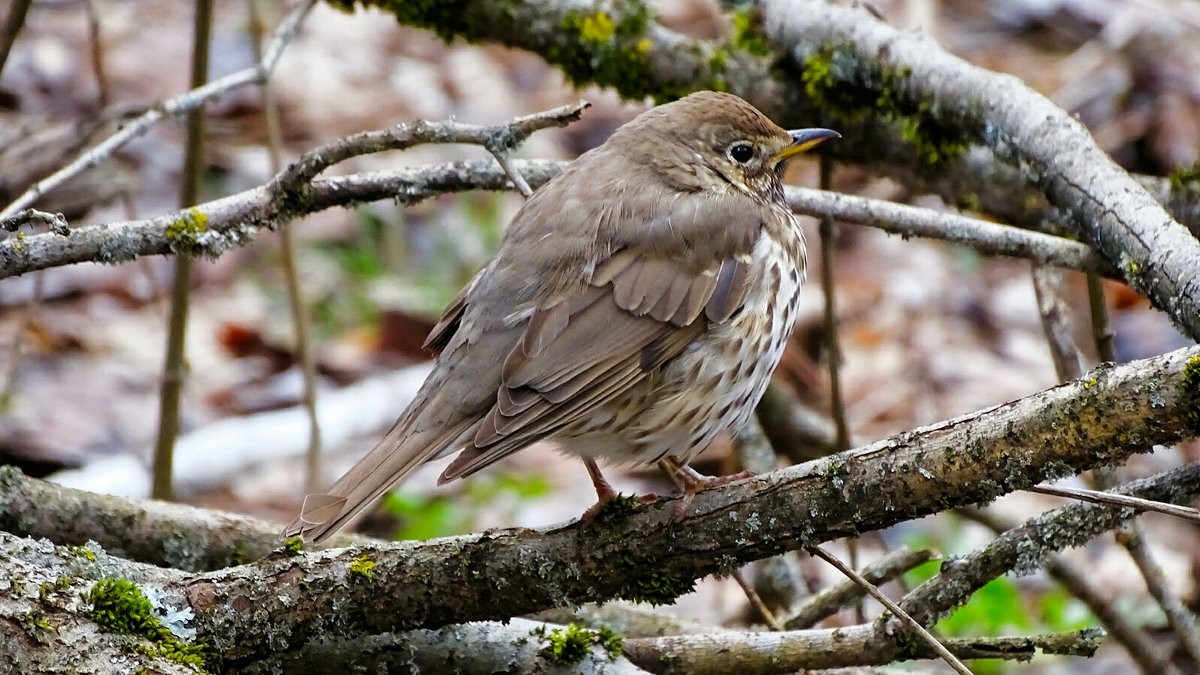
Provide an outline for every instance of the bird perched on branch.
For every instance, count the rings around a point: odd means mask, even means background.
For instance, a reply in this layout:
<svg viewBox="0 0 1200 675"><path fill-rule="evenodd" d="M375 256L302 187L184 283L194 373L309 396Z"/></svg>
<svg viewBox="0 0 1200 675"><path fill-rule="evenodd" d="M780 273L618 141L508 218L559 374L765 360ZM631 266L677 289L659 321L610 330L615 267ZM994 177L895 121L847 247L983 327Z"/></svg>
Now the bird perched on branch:
<svg viewBox="0 0 1200 675"><path fill-rule="evenodd" d="M783 130L743 99L724 93L700 92L649 110L618 129L604 144L582 155L531 196L507 229L498 253L453 300L425 342L438 354L434 368L415 398L380 443L323 494L310 495L284 534L321 542L424 462L458 451L439 483L469 475L535 442L546 440L585 460L601 504L615 495L595 464L598 457L615 462L661 463L691 495L716 482L686 465L721 432L745 424L762 395L792 330L807 258L802 232L785 203L780 177L786 160L838 134L826 129Z"/></svg>

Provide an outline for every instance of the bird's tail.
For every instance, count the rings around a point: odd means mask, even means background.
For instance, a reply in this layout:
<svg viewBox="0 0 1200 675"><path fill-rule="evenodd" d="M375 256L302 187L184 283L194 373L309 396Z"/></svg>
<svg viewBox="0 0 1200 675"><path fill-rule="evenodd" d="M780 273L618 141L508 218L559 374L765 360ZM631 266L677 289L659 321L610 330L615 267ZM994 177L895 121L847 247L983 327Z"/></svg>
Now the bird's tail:
<svg viewBox="0 0 1200 675"><path fill-rule="evenodd" d="M310 494L306 496L299 515L285 527L282 537L299 536L310 542L319 543L333 535L377 498L424 463L454 449L468 438L477 419L469 418L450 423L428 425L416 403L397 421L379 443L323 494Z"/></svg>

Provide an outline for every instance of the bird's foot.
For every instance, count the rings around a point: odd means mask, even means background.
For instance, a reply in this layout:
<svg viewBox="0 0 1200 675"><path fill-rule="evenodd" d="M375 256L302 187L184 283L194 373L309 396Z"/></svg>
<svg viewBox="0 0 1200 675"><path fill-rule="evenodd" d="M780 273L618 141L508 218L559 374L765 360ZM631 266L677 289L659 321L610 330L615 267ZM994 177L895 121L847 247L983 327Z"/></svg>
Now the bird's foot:
<svg viewBox="0 0 1200 675"><path fill-rule="evenodd" d="M580 518L582 527L586 528L591 525L599 514L615 500L622 499L635 504L644 504L659 500L658 496L653 494L625 497L616 492L604 477L595 461L591 459L583 459L587 468L597 495L597 502L587 509Z"/></svg>
<svg viewBox="0 0 1200 675"><path fill-rule="evenodd" d="M756 475L750 471L744 471L734 474L719 476L705 476L681 461L672 457L666 457L659 463L681 491L680 498L674 509L673 523L678 523L685 519L689 512L692 502L697 494L705 490L722 486Z"/></svg>
<svg viewBox="0 0 1200 675"><path fill-rule="evenodd" d="M614 492L607 496L601 497L581 515L580 520L582 527L586 529L591 526L599 514L604 511L616 500L623 500L626 505L638 505L651 503L660 500L660 496L654 494L632 495L624 495ZM613 509L623 511L628 507L623 507L619 509Z"/></svg>

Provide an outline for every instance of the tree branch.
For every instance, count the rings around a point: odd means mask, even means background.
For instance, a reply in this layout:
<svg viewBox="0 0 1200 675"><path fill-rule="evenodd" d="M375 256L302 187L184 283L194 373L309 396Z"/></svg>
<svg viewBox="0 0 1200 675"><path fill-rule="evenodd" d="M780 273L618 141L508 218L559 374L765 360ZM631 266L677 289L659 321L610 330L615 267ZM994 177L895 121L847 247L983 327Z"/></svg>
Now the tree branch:
<svg viewBox="0 0 1200 675"><path fill-rule="evenodd" d="M513 190L505 171L488 159L432 165L385 172L371 172L315 180L307 187L290 193L291 199L278 199L280 176L272 183L277 188L259 187L156 218L74 228L67 232L51 232L0 241L0 278L81 262L118 263L149 255L172 254L180 250L215 258L231 247L249 245L260 228L275 228L299 216L325 209L387 199L410 205L440 194L473 190ZM981 220L877 200L790 186L785 189L790 206L800 214L831 217L905 236L929 237L966 245L987 254L1025 257L1048 264L1118 277L1115 269L1085 245L1058 237L1022 230ZM510 164L536 188L558 173L566 163L547 160L512 160Z"/></svg>
<svg viewBox="0 0 1200 675"><path fill-rule="evenodd" d="M1034 224L1048 215L1038 191L1026 188L1031 178L1064 220L1091 236L1111 263L1193 338L1200 338L1200 285L1194 273L1200 262L1200 247L1134 179L1114 165L1076 120L1014 79L967 65L918 33L895 31L862 7L846 7L815 0L761 0L757 5L766 37L784 56L751 54L735 40L724 44L691 39L661 27L644 3L569 3L558 0L458 0L452 14L413 4L363 0L357 3L393 12L401 22L473 41L489 40L536 52L560 68L576 83L614 86L627 97L674 97L695 89L724 89L743 96L785 126L821 124L838 128L845 140L827 151L884 169L906 184L938 192L952 204L972 203L1017 223ZM602 40L582 29L585 17L603 14L615 29ZM815 72L806 61L811 55L824 58L824 72ZM909 140L901 140L900 126L917 129ZM880 110L879 100L890 102L890 110ZM1157 188L1156 197L1176 197Z"/></svg>
<svg viewBox="0 0 1200 675"><path fill-rule="evenodd" d="M865 590L859 584L848 580L831 586L807 598L800 604L784 619L785 627L791 630L808 628L845 608L865 595ZM885 555L878 560L865 566L861 571L861 575L873 584L881 585L934 558L934 554L928 550L913 551L903 547Z"/></svg>
<svg viewBox="0 0 1200 675"><path fill-rule="evenodd" d="M915 589L902 600L901 606L923 625L934 623L968 600L973 593L991 580L1010 572L1020 575L1030 573L1041 567L1047 558L1056 551L1081 544L1132 519L1137 514L1132 508L1084 503L1050 511L1002 534L980 550L943 565L939 573ZM1114 492L1160 501L1185 503L1195 498L1194 490L1200 486L1200 464L1191 464L1116 488Z"/></svg>
<svg viewBox="0 0 1200 675"><path fill-rule="evenodd" d="M406 542L281 557L201 575L169 572L160 588L173 606L187 606L195 615L194 626L230 664L245 663L316 640L332 640L478 620L501 619L554 607L619 597L665 602L690 589L695 578L732 571L745 562L890 525L960 505L979 503L1052 477L1121 461L1132 453L1195 434L1200 395L1200 346L1154 358L1090 371L1084 379L990 409L917 430L808 465L784 469L697 495L689 518L675 525L673 499L601 513L585 531L577 522L541 530L516 529L422 542ZM1200 493L1200 467L1188 467L1134 486L1137 496L1169 502L1187 501ZM920 621L947 607L943 598L966 598L952 588L914 594L905 605ZM1035 565L1042 548L1017 546L1008 567ZM1102 523L1125 518L1088 516L1075 543ZM1105 508L1080 504L1071 508L1105 515ZM25 510L21 521L46 522ZM53 510L52 503L31 506Z"/></svg>
<svg viewBox="0 0 1200 675"><path fill-rule="evenodd" d="M109 158L124 145L146 133L163 118L184 115L198 108L207 102L238 87L264 82L275 68L284 49L294 37L300 24L315 3L315 0L302 0L277 28L259 63L162 102L136 118L121 125L119 130L57 171L38 182L0 211L0 222L32 205L44 194L60 186L75 176Z"/></svg>
<svg viewBox="0 0 1200 675"><path fill-rule="evenodd" d="M1200 340L1200 245L1187 229L1176 223L1158 202L1097 146L1084 125L1014 77L997 74L972 65L944 51L935 42L920 33L896 31L862 7L843 7L816 0L764 0L761 4L765 33L800 65L813 57L830 59L830 95L864 80L886 83L898 101L937 101L928 114L927 125L955 130L963 140L980 139L1004 161L1018 167L1079 230L1087 235L1134 288L1144 293L1188 335ZM850 76L837 71L842 63L849 64Z"/></svg>
<svg viewBox="0 0 1200 675"><path fill-rule="evenodd" d="M736 672L742 675L781 675L806 670L868 665L884 665L902 660L936 657L927 643L915 640L902 646L868 624L834 629L779 632L733 632L637 639L626 642L626 653L630 660L649 671L662 674L721 675L731 672L731 664L736 664ZM1038 653L1092 656L1104 638L1103 631L1093 629L1081 631L1022 638L947 638L942 641L950 652L962 659L992 658L1026 660Z"/></svg>

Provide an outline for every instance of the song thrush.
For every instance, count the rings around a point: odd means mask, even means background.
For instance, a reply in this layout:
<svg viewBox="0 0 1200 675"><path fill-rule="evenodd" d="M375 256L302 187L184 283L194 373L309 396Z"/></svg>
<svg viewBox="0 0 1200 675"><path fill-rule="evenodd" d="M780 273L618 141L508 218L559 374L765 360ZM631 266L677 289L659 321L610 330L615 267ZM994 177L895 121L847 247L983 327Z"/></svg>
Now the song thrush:
<svg viewBox="0 0 1200 675"><path fill-rule="evenodd" d="M783 130L743 99L725 93L701 92L649 110L618 129L604 144L580 156L532 196L514 218L495 257L459 293L429 335L425 345L439 353L433 370L413 401L378 445L322 495L310 495L285 533L320 542L424 462L459 451L438 482L465 477L536 441L546 440L585 460L602 503L613 494L593 461L661 462L692 491L707 483L685 464L723 431L745 424L765 389L793 327L799 288L805 276L806 250L802 232L785 204L780 178L785 160L839 134L825 129Z"/></svg>

